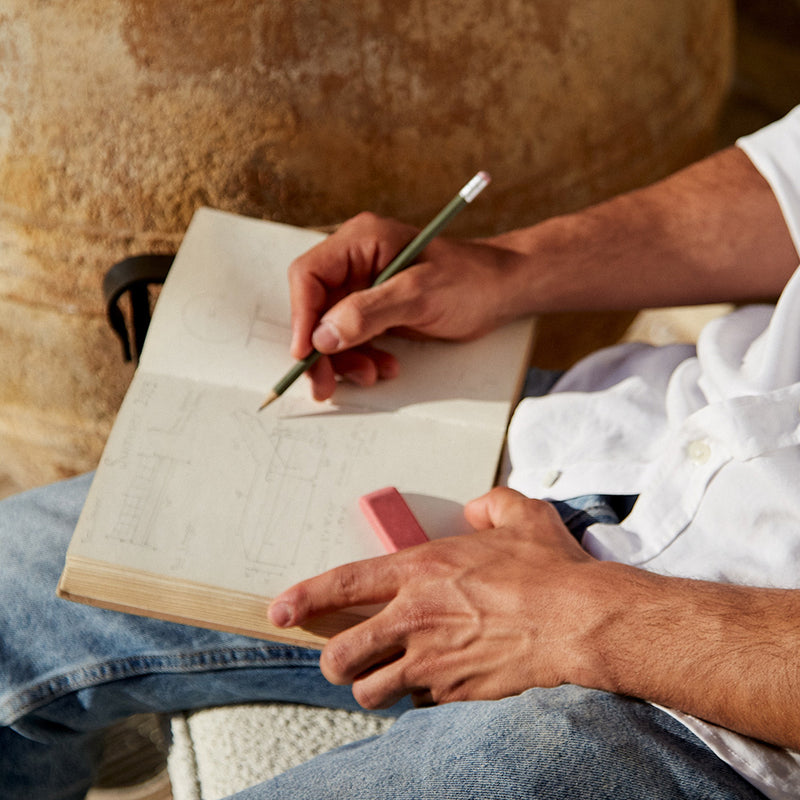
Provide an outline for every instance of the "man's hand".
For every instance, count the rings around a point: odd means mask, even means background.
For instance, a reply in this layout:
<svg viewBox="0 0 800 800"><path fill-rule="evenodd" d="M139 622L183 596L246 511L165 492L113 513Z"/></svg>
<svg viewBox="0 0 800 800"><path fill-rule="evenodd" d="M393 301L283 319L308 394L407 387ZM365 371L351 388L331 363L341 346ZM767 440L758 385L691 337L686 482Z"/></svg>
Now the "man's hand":
<svg viewBox="0 0 800 800"><path fill-rule="evenodd" d="M273 601L269 618L278 625L297 625L317 615L356 605L387 603L377 615L332 638L321 654L321 669L333 684L352 683L354 696L361 705L371 709L389 706L410 692L417 702L438 703L470 699L494 699L515 694L533 686L554 686L567 681L573 665L572 651L582 611L577 590L587 569L597 563L578 546L550 504L528 499L509 489L495 489L467 506L465 515L476 531L463 536L437 540L388 556L346 565L294 586Z"/></svg>
<svg viewBox="0 0 800 800"><path fill-rule="evenodd" d="M470 339L520 315L562 311L600 311L758 299L778 295L797 266L798 255L771 188L740 149L731 147L658 183L573 214L567 214L478 242L435 238L421 255L419 262L378 287L370 288L376 276L415 235L415 228L365 212L343 224L337 232L291 264L289 276L292 312L292 357L305 358L313 347L331 358L321 358L309 372L314 396L323 400L334 392L336 373L364 386L398 372L395 358L368 345L374 337L388 330L447 339Z"/></svg>
<svg viewBox="0 0 800 800"><path fill-rule="evenodd" d="M322 652L321 667L327 678L338 685L352 682L355 699L367 708L387 707L408 693L419 703L502 698L530 688L570 683L636 697L679 710L777 745L800 750L800 684L798 662L800 647L800 591L739 586L664 576L622 564L597 561L580 549L549 504L528 499L504 487L468 504L466 514L476 532L457 537L437 540L391 555L346 565L294 586L273 600L269 612L272 623L282 627L301 624L315 616L354 605L387 603L378 614L332 638Z"/></svg>
<svg viewBox="0 0 800 800"><path fill-rule="evenodd" d="M510 309L510 300L515 294L509 285L513 267L522 261L520 255L498 247L436 238L423 252L419 262L377 287L371 288L375 278L417 233L412 227L365 212L343 224L337 232L293 262L289 271L293 334L291 352L295 358L303 358L314 348L331 357L320 359L309 372L315 399L325 399L333 393L336 373L362 386L396 375L398 365L392 356L371 346L369 341L388 330L408 335L464 340L486 332L520 312Z"/></svg>

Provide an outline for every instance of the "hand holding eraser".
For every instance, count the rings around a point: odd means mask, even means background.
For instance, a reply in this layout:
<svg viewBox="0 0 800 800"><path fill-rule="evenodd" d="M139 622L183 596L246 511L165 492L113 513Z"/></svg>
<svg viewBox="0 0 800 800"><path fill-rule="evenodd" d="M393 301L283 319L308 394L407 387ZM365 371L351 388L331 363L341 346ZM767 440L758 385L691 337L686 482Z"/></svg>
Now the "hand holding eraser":
<svg viewBox="0 0 800 800"><path fill-rule="evenodd" d="M358 501L363 512L388 552L393 552L422 543L427 542L428 538L403 498L395 487L387 487L363 496Z"/></svg>

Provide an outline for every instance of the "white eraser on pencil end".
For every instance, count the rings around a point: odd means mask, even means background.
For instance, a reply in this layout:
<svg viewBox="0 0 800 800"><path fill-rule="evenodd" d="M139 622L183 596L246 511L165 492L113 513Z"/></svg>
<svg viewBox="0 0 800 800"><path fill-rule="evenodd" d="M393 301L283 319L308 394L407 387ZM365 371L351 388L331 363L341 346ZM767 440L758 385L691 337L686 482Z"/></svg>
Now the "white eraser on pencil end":
<svg viewBox="0 0 800 800"><path fill-rule="evenodd" d="M363 496L359 500L359 506L388 552L393 552L422 543L427 542L428 538L403 498L395 487L387 487Z"/></svg>
<svg viewBox="0 0 800 800"><path fill-rule="evenodd" d="M459 193L462 198L468 203L472 202L477 196L491 181L491 177L487 171L480 171L463 187Z"/></svg>

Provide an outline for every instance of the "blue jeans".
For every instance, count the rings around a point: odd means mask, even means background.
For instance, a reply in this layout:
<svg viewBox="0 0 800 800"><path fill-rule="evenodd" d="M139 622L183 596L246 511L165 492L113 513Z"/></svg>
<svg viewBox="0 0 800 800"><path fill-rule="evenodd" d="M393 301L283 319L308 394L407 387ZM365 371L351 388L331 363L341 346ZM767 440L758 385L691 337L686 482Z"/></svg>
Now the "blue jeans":
<svg viewBox="0 0 800 800"><path fill-rule="evenodd" d="M92 608L57 599L54 593L64 554L90 480L88 475L0 502L0 724L0 796L5 800L78 800L90 787L99 730L132 713L159 712L257 700L285 701L355 709L349 689L328 685L318 670L316 652ZM556 689L535 689L503 701L461 703L404 712L386 735L338 749L236 796L237 800L351 798L593 798L757 798L762 796L671 717L643 702L567 685Z"/></svg>

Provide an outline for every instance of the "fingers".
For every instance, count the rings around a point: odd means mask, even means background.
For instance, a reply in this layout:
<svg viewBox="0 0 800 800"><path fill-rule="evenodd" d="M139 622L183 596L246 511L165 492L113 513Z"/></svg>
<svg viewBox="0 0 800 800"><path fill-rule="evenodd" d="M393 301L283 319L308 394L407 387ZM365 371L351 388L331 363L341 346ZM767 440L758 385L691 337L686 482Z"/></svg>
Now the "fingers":
<svg viewBox="0 0 800 800"><path fill-rule="evenodd" d="M363 345L355 349L332 356L331 359L335 372L347 380L360 386L371 386L379 380L391 378L397 375L399 368L396 358L391 354L369 345Z"/></svg>
<svg viewBox="0 0 800 800"><path fill-rule="evenodd" d="M308 371L314 398L323 401L334 393L337 375L360 386L369 386L380 380L394 377L398 371L398 363L392 355L366 344L374 337L406 320L409 312L416 306L407 294L417 290L413 281L402 281L399 293L393 281L371 289L375 278L413 236L416 229L366 213L348 221L334 234L294 261L289 270L292 323L291 355L299 359L306 357L313 348L333 359L321 359Z"/></svg>
<svg viewBox="0 0 800 800"><path fill-rule="evenodd" d="M338 685L352 684L357 701L366 708L379 708L391 705L410 692L424 687L409 686L399 671L409 617L414 614L400 613L390 605L372 617L332 638L321 653L320 664L322 672L329 681ZM280 627L299 625L314 617L352 606L387 603L394 599L403 580L405 558L402 553L348 564L296 585L274 599L268 610L269 621Z"/></svg>
<svg viewBox="0 0 800 800"><path fill-rule="evenodd" d="M343 685L353 683L359 678L363 679L378 667L382 670L386 669L402 655L404 634L400 626L394 624L395 612L385 609L373 617L333 637L323 649L320 660L320 667L324 675L332 684Z"/></svg>
<svg viewBox="0 0 800 800"><path fill-rule="evenodd" d="M311 338L312 332L329 301L327 285L316 274L303 266L306 260L313 259L316 247L291 264L288 272L290 291L291 324L292 336L290 347L290 354L297 359L305 358L312 350Z"/></svg>
<svg viewBox="0 0 800 800"><path fill-rule="evenodd" d="M396 377L399 371L398 360L391 354L368 345L364 345L359 348L320 359L307 372L312 384L312 394L315 400L322 401L333 395L337 384L337 375L350 382L363 387L373 386L377 381Z"/></svg>
<svg viewBox="0 0 800 800"><path fill-rule="evenodd" d="M383 284L351 293L328 309L313 332L311 340L314 347L324 353L336 353L363 344L391 329L398 328L418 328L425 319L427 304L427 292L425 288L430 264L418 264L395 276Z"/></svg>
<svg viewBox="0 0 800 800"><path fill-rule="evenodd" d="M402 554L363 560L338 567L294 585L273 599L268 611L269 620L280 628L298 625L314 617L353 606L377 604L389 601L396 593L400 583L400 566L398 562L402 561Z"/></svg>
<svg viewBox="0 0 800 800"><path fill-rule="evenodd" d="M379 668L370 671L354 679L352 685L353 698L364 708L369 709L378 709L389 708L410 693L416 704L434 705L434 702L427 687L415 685L408 680L406 662L401 653L397 658L388 663L379 664Z"/></svg>
<svg viewBox="0 0 800 800"><path fill-rule="evenodd" d="M334 369L329 358L324 357L317 360L315 364L307 371L307 377L311 380L313 398L318 401L322 401L327 399L334 393L337 381Z"/></svg>
<svg viewBox="0 0 800 800"><path fill-rule="evenodd" d="M342 298L370 287L379 273L415 234L414 228L364 212L343 224L338 231L294 261L289 268L289 278L293 334L291 351L294 358L303 358L310 352L312 335L325 311L335 306ZM336 346L335 341L323 336L318 343L321 352L330 353L367 341L374 333L365 335L354 341L352 327L348 325L347 340L341 338L341 346ZM342 322L334 315L329 322Z"/></svg>
<svg viewBox="0 0 800 800"><path fill-rule="evenodd" d="M428 630L426 624L421 627L414 619L413 609L407 608L402 610L390 605L368 620L348 629L331 639L322 651L319 665L327 680L337 685L351 684L356 701L365 708L387 708L408 694L428 695L428 687L420 682L425 672L425 660L410 655L406 649L410 635L415 636Z"/></svg>

